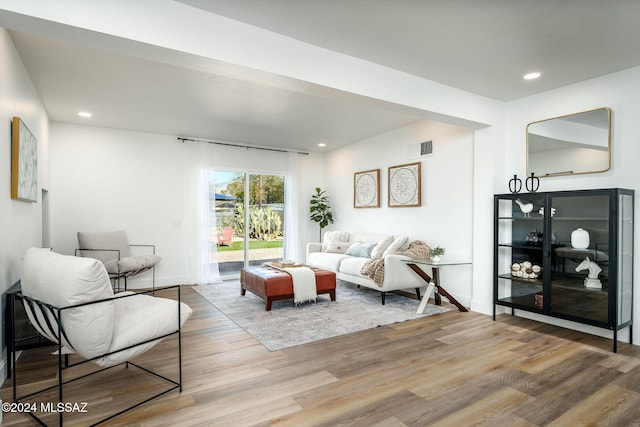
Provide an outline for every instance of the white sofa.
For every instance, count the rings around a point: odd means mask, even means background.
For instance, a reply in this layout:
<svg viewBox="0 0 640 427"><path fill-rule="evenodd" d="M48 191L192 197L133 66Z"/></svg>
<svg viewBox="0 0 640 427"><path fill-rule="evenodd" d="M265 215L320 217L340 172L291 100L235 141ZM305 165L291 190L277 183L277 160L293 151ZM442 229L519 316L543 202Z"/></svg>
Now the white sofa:
<svg viewBox="0 0 640 427"><path fill-rule="evenodd" d="M397 290L415 290L416 294L420 300L420 290L428 285L403 262L410 257L393 253L408 247L408 237L395 239L390 235L364 233L326 232L322 243L308 243L306 251L306 264L334 271L338 280L339 279L380 291L382 304L385 304L385 293ZM375 243L373 256L384 258L384 279L380 287L371 279L361 274L362 267L371 258L351 255L347 253L341 253L343 248L338 248L340 242L345 242L347 247L357 242ZM404 239L406 243L398 248L399 242Z"/></svg>

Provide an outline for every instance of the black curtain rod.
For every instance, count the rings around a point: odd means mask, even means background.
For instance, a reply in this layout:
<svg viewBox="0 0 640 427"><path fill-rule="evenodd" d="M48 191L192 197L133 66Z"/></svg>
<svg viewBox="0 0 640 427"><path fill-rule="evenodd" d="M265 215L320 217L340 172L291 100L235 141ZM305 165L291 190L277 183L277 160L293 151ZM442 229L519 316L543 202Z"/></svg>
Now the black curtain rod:
<svg viewBox="0 0 640 427"><path fill-rule="evenodd" d="M238 148L251 149L270 151L281 152L286 153L291 152L303 155L308 155L308 152L303 152L291 150L279 149L273 148L252 146L239 144L230 143L214 141L198 139L189 138L177 137L177 139L183 142L191 141L192 142L203 142L212 144L216 145L229 146Z"/></svg>

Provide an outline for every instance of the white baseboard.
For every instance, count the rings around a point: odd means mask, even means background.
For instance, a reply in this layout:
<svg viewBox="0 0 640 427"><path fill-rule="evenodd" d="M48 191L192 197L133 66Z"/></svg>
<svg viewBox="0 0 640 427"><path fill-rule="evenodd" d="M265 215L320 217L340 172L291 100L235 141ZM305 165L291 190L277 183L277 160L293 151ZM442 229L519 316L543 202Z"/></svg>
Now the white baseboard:
<svg viewBox="0 0 640 427"><path fill-rule="evenodd" d="M471 302L470 310L476 312L483 314L490 315L494 314L493 313L493 304L490 302L485 301L476 299L473 299Z"/></svg>

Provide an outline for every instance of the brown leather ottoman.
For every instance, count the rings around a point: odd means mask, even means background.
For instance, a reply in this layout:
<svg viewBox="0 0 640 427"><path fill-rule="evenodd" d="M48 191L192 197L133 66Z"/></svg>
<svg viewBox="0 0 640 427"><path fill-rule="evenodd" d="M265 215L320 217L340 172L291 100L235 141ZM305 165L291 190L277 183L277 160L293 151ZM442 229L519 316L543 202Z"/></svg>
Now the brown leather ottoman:
<svg viewBox="0 0 640 427"><path fill-rule="evenodd" d="M294 298L293 289L293 283L290 275L283 271L266 266L255 266L251 267L242 268L240 277L241 287L241 295L245 295L246 291L248 290L266 300L266 311L270 311L274 300L290 299ZM336 277L334 272L313 267L309 267L315 272L316 282L316 289L318 294L326 293L330 294L331 301L335 301Z"/></svg>

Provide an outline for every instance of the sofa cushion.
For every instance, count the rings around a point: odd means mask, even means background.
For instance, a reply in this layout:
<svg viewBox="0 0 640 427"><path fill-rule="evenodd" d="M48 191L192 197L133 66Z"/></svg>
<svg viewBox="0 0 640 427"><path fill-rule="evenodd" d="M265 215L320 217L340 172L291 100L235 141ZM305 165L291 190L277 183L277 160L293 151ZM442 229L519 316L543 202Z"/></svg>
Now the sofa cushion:
<svg viewBox="0 0 640 427"><path fill-rule="evenodd" d="M386 249L383 254L383 257L387 256L387 255L396 253L404 249L408 248L409 242L409 236L400 236L393 241Z"/></svg>
<svg viewBox="0 0 640 427"><path fill-rule="evenodd" d="M345 242L349 241L349 233L341 231L327 231L324 235L322 250L325 253L330 241L335 241Z"/></svg>
<svg viewBox="0 0 640 427"><path fill-rule="evenodd" d="M319 267L327 269L333 271L339 271L339 267L341 263L344 259L349 258L349 256L345 254L334 253L324 252L313 252L308 255L308 264Z"/></svg>
<svg viewBox="0 0 640 427"><path fill-rule="evenodd" d="M371 258L381 258L383 255L388 246L394 241L393 236L390 236L386 238L381 240L380 240L372 250L371 254Z"/></svg>
<svg viewBox="0 0 640 427"><path fill-rule="evenodd" d="M347 249L346 254L351 256L369 258L371 257L371 252L376 244L371 242L355 242Z"/></svg>
<svg viewBox="0 0 640 427"><path fill-rule="evenodd" d="M344 254L352 244L352 243L348 242L334 241L329 241L326 250L323 252L335 253L339 253Z"/></svg>
<svg viewBox="0 0 640 427"><path fill-rule="evenodd" d="M362 276L361 271L362 267L366 262L370 260L369 258L353 257L348 258L343 260L340 264L340 268L339 272L345 274L353 275L358 276Z"/></svg>

